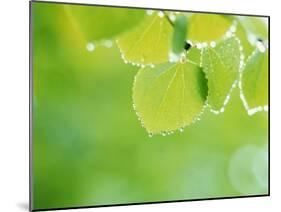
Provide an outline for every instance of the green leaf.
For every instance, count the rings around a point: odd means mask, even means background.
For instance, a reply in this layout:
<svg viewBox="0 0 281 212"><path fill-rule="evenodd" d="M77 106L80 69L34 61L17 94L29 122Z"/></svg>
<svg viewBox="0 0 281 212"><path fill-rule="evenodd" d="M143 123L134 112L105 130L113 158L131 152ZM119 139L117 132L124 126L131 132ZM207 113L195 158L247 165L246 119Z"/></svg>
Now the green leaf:
<svg viewBox="0 0 281 212"><path fill-rule="evenodd" d="M229 29L232 24L230 20L226 18L225 19L223 15L207 14L193 14L190 18L188 24L189 22L188 34L187 38L193 41L200 42L207 42L217 40L221 38Z"/></svg>
<svg viewBox="0 0 281 212"><path fill-rule="evenodd" d="M82 33L87 41L91 41L103 39L109 39L114 37L120 33L127 30L131 28L136 24L140 22L143 18L145 13L143 10L122 8L117 8L98 6L92 7L81 5L63 5L66 13L71 21L74 28Z"/></svg>
<svg viewBox="0 0 281 212"><path fill-rule="evenodd" d="M202 54L202 65L206 74L208 81L209 94L208 95L208 102L213 112L223 112L224 108L228 101L230 93L239 77L240 61L240 46L239 41L236 37L232 37L219 42L214 48L210 47L204 48Z"/></svg>
<svg viewBox="0 0 281 212"><path fill-rule="evenodd" d="M204 73L200 67L188 62L184 63L166 63L158 65L154 68L147 67L140 69L137 75L136 74L133 90L133 98L135 110L141 119L144 126L149 133L154 134L165 133L165 132L169 133L177 129L181 129L195 121L202 111L207 97L207 82Z"/></svg>
<svg viewBox="0 0 281 212"><path fill-rule="evenodd" d="M247 110L255 108L262 106L267 106L268 104L268 50L264 51L266 52L261 52L260 50L256 49L250 57L249 57L247 62L242 73L241 84L242 82L242 93L244 96L246 103L246 108Z"/></svg>
<svg viewBox="0 0 281 212"><path fill-rule="evenodd" d="M132 30L122 35L117 41L120 50L123 55L124 59L133 63L142 64L155 64L162 63L168 61L169 50L171 46L172 29L171 25L165 17L161 17L157 14L149 16L138 26Z"/></svg>
<svg viewBox="0 0 281 212"><path fill-rule="evenodd" d="M172 41L172 49L173 53L178 54L182 53L184 49L186 39L187 31L187 17L184 15L182 15L177 17L174 23L174 29Z"/></svg>

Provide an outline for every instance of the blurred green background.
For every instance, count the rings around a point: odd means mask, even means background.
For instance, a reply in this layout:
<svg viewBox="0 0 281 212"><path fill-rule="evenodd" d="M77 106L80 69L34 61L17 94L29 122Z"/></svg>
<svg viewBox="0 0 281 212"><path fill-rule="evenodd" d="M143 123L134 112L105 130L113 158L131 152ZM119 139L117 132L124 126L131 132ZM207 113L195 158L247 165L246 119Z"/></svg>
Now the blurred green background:
<svg viewBox="0 0 281 212"><path fill-rule="evenodd" d="M248 116L239 97L239 90L235 90L225 112L219 116L206 111L201 120L182 131L168 136L154 136L150 138L138 120L132 105L132 87L134 78L138 68L124 63L114 42L114 38L139 22L145 14L144 10L79 6L32 2L33 20L33 81L34 85L33 108L33 209L45 208L72 207L112 204L223 197L268 194L267 173L268 114L264 112Z"/></svg>

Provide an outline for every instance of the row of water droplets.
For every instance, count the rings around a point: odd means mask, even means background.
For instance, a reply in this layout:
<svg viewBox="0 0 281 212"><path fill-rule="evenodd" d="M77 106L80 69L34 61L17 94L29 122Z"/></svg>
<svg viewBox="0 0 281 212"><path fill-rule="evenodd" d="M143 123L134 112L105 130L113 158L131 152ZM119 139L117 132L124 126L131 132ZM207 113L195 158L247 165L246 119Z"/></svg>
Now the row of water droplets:
<svg viewBox="0 0 281 212"><path fill-rule="evenodd" d="M102 47L110 48L112 47L114 42L113 41L108 39L106 39L96 42L88 41L90 42L86 43L86 50L89 52L93 52L96 48L101 46Z"/></svg>
<svg viewBox="0 0 281 212"><path fill-rule="evenodd" d="M218 42L219 42L228 38L235 36L235 34L237 27L237 21L233 21L233 23L230 27L228 31L223 35L221 39L215 40L208 42L199 42L190 40L186 40L187 43L191 45L191 47L194 47L200 50L201 56L200 60L200 64L198 64L192 61L188 60L189 62L193 62L193 63L202 67L202 54L204 49L208 47L213 48L215 48ZM186 56L186 54L184 52L180 54L175 54L173 51L169 52L169 62L176 62L181 61L184 56ZM187 54L188 56L188 51ZM241 47L242 49L242 46Z"/></svg>
<svg viewBox="0 0 281 212"><path fill-rule="evenodd" d="M126 55L122 52L121 48L118 48L120 53L121 57L125 64L130 64L137 67L143 68L147 67L154 68L155 66L155 65L151 63L145 64L142 62L146 62L144 61L145 56L143 55L142 55L140 60L141 62L141 63L135 62L132 61L127 59L125 56ZM118 40L116 40L117 46L118 44Z"/></svg>
<svg viewBox="0 0 281 212"><path fill-rule="evenodd" d="M147 64L140 63L134 62L131 61L126 59L124 53L121 52L121 51L120 49L121 58L122 58L125 64L130 64L137 67L143 68L147 67L154 68L155 66L155 65L151 63ZM144 62L144 57L142 57L141 60L141 62Z"/></svg>
<svg viewBox="0 0 281 212"><path fill-rule="evenodd" d="M192 121L191 124L195 124L194 123L201 120L201 118L207 107L207 104L204 104L201 111L200 112Z"/></svg>
<svg viewBox="0 0 281 212"><path fill-rule="evenodd" d="M188 40L186 41L188 42L194 47L195 47L200 50L201 50L208 47L215 48L217 44L218 43L232 37L234 37L237 29L237 24L238 24L236 20L234 20L232 24L229 28L222 36L220 39L207 42L200 42Z"/></svg>
<svg viewBox="0 0 281 212"><path fill-rule="evenodd" d="M165 15L166 14L162 11L156 10L146 10L146 14L149 16L153 15L151 14L157 13L157 15L161 18L163 18ZM182 12L174 11L176 12L170 11L168 12L168 16L171 21L175 21L176 19L176 15L180 14Z"/></svg>
<svg viewBox="0 0 281 212"><path fill-rule="evenodd" d="M135 102L134 99L134 98L132 95L133 109L135 112L137 116L137 118L140 122L142 127L146 129L145 126L144 120L142 118L138 111L134 102ZM135 75L132 89L132 93L134 93L134 89L136 84L136 80L139 72ZM152 134L149 133L149 137L152 137Z"/></svg>
<svg viewBox="0 0 281 212"><path fill-rule="evenodd" d="M211 113L212 112L215 114L219 114L224 112L225 110L225 108L230 100L231 96L231 95L233 91L236 87L239 80L235 80L231 86L231 87L223 103L223 105L219 110L215 110L211 109ZM243 67L245 58L243 50L243 47L240 40L237 38L235 34L232 34L231 36L227 33L229 33L229 31L225 34L227 34L226 38L228 38L233 37L239 45L240 58L239 65L239 73L240 73ZM235 30L233 28L229 30L232 32L235 33Z"/></svg>
<svg viewBox="0 0 281 212"><path fill-rule="evenodd" d="M162 131L161 130L160 135L164 136L168 135L172 135L173 134L177 131L181 133L183 133L185 128L191 124L193 124L198 121L200 121L202 116L204 112L207 107L206 105L207 104L203 105L203 107L201 111L191 122L191 123L188 124L184 126L179 128L178 130ZM149 132L149 137L151 137L155 134ZM141 121L141 118L140 119Z"/></svg>
<svg viewBox="0 0 281 212"><path fill-rule="evenodd" d="M224 112L225 110L225 108L229 101L231 97L231 94L234 89L237 85L237 80L235 80L233 84L232 84L230 89L223 103L223 106L218 110L216 110L212 109L210 105L207 105L210 107L210 111L215 114L217 115Z"/></svg>
<svg viewBox="0 0 281 212"><path fill-rule="evenodd" d="M181 134L184 130L186 126L187 127L189 125L201 120L201 116L202 116L204 112L207 107L206 104L204 104L202 109L200 113L193 119L191 123L179 128L178 130L163 131L162 130L159 134L163 136L175 134L174 133L177 131L179 131ZM133 107L137 115L138 119L141 123L141 125L144 129L145 127L145 125L143 120L140 115L137 111L135 104L133 104ZM151 137L154 135L153 133L149 132L148 131L148 136Z"/></svg>
<svg viewBox="0 0 281 212"><path fill-rule="evenodd" d="M242 80L243 76L243 71L248 61L252 59L252 58L256 53L256 51L258 51L262 53L265 53L268 47L268 44L263 42L259 40L256 40L255 47L256 45L256 48L252 53L247 59L247 60L242 66L240 69L239 74L239 82L238 84L240 92L240 97L247 112L249 116L253 115L258 112L263 112L261 111L267 112L268 110L268 105L260 106L258 106L254 108L250 108L248 104L245 96L243 92Z"/></svg>

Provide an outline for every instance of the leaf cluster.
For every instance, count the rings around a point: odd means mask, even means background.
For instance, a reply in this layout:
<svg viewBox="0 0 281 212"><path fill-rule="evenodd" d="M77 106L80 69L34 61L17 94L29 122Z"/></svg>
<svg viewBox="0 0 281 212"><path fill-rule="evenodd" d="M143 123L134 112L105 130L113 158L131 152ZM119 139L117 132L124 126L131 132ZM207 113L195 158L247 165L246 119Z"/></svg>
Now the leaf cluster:
<svg viewBox="0 0 281 212"><path fill-rule="evenodd" d="M164 135L172 133L176 130L181 130L186 126L199 120L206 107L216 114L223 112L231 97L231 93L235 87L239 87L241 99L249 115L259 111L267 110L268 98L268 71L267 26L264 20L254 17L240 17L215 14L200 14L178 13L159 11L151 11L141 23L117 38L117 44L125 61L141 67L135 77L133 88L133 100L135 110L142 124L150 134L160 134Z"/></svg>

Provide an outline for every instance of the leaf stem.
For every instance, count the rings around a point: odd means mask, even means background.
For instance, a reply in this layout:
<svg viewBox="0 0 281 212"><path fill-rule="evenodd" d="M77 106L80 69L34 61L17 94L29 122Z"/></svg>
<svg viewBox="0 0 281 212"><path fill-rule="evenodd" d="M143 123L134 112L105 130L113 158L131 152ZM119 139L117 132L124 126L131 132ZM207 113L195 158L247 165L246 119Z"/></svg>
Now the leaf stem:
<svg viewBox="0 0 281 212"><path fill-rule="evenodd" d="M174 27L174 23L173 22L170 18L165 11L161 11L163 12L165 17L171 25L173 27Z"/></svg>

